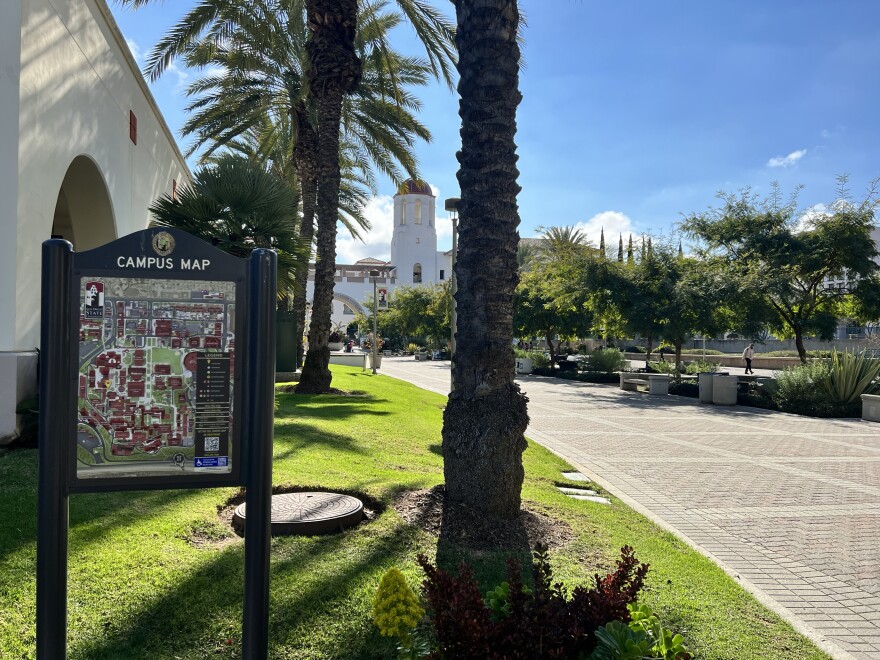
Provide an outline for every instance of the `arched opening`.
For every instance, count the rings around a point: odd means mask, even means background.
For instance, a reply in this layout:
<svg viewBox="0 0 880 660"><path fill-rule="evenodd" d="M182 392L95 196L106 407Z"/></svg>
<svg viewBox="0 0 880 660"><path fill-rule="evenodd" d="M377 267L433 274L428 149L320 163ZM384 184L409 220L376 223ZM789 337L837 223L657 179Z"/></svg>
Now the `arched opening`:
<svg viewBox="0 0 880 660"><path fill-rule="evenodd" d="M413 283L422 283L422 268L421 264L417 263L413 265Z"/></svg>
<svg viewBox="0 0 880 660"><path fill-rule="evenodd" d="M81 155L72 160L63 181L57 198L51 235L69 240L77 251L89 250L116 239L116 228L112 205L106 185L99 169L89 157Z"/></svg>

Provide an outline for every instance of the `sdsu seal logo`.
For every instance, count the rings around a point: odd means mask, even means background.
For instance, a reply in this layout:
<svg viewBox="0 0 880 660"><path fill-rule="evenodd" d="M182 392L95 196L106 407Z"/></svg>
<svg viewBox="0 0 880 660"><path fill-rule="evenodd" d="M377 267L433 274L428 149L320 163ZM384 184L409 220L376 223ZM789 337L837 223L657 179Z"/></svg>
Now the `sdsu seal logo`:
<svg viewBox="0 0 880 660"><path fill-rule="evenodd" d="M154 250L159 256L164 257L168 256L173 252L175 245L175 241L173 237L169 232L161 231L154 235L152 241L152 246Z"/></svg>

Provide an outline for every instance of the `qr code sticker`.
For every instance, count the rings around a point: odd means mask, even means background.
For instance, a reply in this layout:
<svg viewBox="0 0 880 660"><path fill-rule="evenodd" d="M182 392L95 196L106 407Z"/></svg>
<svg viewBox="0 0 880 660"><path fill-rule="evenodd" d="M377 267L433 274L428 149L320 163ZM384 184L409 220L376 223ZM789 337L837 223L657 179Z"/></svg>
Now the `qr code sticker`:
<svg viewBox="0 0 880 660"><path fill-rule="evenodd" d="M207 452L214 452L219 451L220 445L220 440L219 436L206 436L205 441L204 450Z"/></svg>

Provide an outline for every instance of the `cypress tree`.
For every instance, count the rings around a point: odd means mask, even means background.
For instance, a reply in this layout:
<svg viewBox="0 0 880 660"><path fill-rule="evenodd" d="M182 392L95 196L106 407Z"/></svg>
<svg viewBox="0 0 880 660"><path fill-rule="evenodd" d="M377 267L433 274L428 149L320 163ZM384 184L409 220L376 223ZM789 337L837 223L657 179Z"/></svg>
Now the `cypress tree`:
<svg viewBox="0 0 880 660"><path fill-rule="evenodd" d="M646 246L645 239L644 235L642 236L641 247L640 261L645 261L647 255L646 250Z"/></svg>
<svg viewBox="0 0 880 660"><path fill-rule="evenodd" d="M623 245L622 234L619 234L619 243L618 250L617 261L621 263L624 261L624 249Z"/></svg>
<svg viewBox="0 0 880 660"><path fill-rule="evenodd" d="M627 258L627 264L631 266L634 262L634 251L633 247L632 234L630 234L628 239Z"/></svg>
<svg viewBox="0 0 880 660"><path fill-rule="evenodd" d="M680 239L678 249L678 257L680 258L684 258L682 246L682 242Z"/></svg>
<svg viewBox="0 0 880 660"><path fill-rule="evenodd" d="M604 231L604 227L603 227L600 232L600 242L599 249L602 257L606 256L605 255L605 246Z"/></svg>
<svg viewBox="0 0 880 660"><path fill-rule="evenodd" d="M648 259L651 259L653 255L652 254L652 240L650 236L649 235L647 242L647 255Z"/></svg>

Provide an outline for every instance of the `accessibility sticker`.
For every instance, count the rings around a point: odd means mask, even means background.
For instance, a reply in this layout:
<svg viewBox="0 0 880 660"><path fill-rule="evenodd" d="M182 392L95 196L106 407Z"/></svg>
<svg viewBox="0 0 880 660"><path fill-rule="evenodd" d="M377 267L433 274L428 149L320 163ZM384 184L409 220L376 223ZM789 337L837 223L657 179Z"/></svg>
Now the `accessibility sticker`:
<svg viewBox="0 0 880 660"><path fill-rule="evenodd" d="M219 457L196 457L194 460L194 469L215 468L224 468L228 466L228 456L221 456Z"/></svg>

